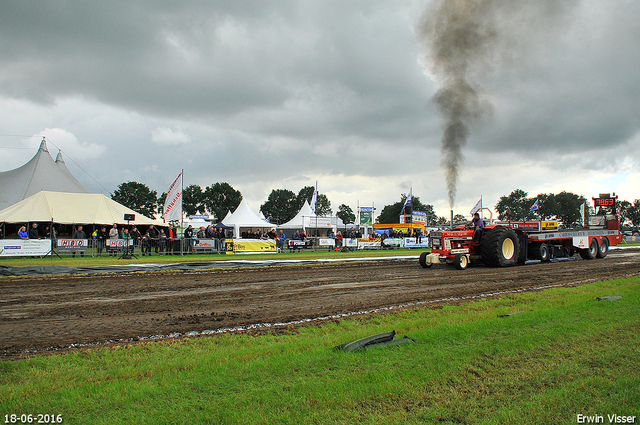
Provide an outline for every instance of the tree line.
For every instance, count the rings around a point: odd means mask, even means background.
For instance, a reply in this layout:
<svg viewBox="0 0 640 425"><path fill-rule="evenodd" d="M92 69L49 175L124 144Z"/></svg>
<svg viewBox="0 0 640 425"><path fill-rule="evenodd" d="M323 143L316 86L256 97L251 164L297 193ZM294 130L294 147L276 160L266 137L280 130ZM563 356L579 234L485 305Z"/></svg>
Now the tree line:
<svg viewBox="0 0 640 425"><path fill-rule="evenodd" d="M189 215L208 213L220 221L226 216L227 212L235 210L242 200L242 195L240 191L235 189L227 182L218 182L204 188L196 184L189 185L183 189L182 200L183 212ZM111 196L113 200L143 215L150 217L161 215L167 195L166 191L159 196L156 191L152 190L145 184L133 181L120 184ZM286 189L273 189L266 202L261 205L260 210L271 223L282 224L292 219L299 211L306 202L311 202L314 191L314 186L304 186L296 195L293 191ZM316 198L316 213L320 216L330 216L332 212L330 202L325 194L318 194Z"/></svg>
<svg viewBox="0 0 640 425"><path fill-rule="evenodd" d="M528 197L528 193L520 189L516 189L507 196L502 196L495 207L499 220L525 221L530 220L558 220L564 228L576 227L581 225L581 205L586 204L587 212L591 215L595 214L592 201L574 193L564 191L557 194L549 193L541 193L533 197ZM636 227L640 225L640 199L636 199L633 203L625 200L618 201L618 205L623 225L632 225ZM537 202L537 209L532 210L532 206Z"/></svg>
<svg viewBox="0 0 640 425"><path fill-rule="evenodd" d="M566 228L579 225L581 217L580 208L585 202L590 212L594 213L591 201L581 196L570 192L552 193L542 193L530 198L525 190L517 189L507 195L501 197L495 207L499 220L525 221L530 220L558 220ZM183 211L188 215L207 212L221 222L229 210L234 211L242 200L242 193L226 182L218 182L204 188L196 184L185 187L183 191ZM264 203L260 206L260 210L272 224L283 224L292 219L301 209L305 202L311 202L314 190L314 186L305 186L296 193L288 189L273 189ZM160 196L144 184L132 181L120 184L111 197L115 201L139 213L149 217L160 216L167 194L163 192ZM397 223L407 197L404 193L397 202L384 206L376 218L376 223ZM410 210L426 212L428 225L446 225L451 220L447 217L437 216L432 205L421 203L420 197L413 195ZM640 198L632 203L624 200L619 202L620 210L624 223L638 227L640 223ZM330 217L333 213L329 199L323 193L316 196L316 215ZM340 204L335 215L345 223L355 223L356 216L352 208L345 204ZM458 214L454 217L454 222L469 221L464 215ZM538 210L532 210L531 206L538 201Z"/></svg>

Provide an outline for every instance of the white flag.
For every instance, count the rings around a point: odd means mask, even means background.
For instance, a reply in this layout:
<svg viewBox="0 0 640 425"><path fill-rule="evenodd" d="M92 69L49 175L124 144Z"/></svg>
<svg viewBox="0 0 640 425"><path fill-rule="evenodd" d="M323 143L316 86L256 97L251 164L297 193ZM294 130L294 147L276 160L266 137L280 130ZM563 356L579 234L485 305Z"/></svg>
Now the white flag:
<svg viewBox="0 0 640 425"><path fill-rule="evenodd" d="M169 188L163 210L163 214L165 221L182 220L182 171Z"/></svg>
<svg viewBox="0 0 640 425"><path fill-rule="evenodd" d="M317 188L314 190L310 205L311 209L314 214L316 214L316 208L317 192Z"/></svg>
<svg viewBox="0 0 640 425"><path fill-rule="evenodd" d="M482 197L481 197L471 210L470 213L470 215L472 215L476 212L482 208Z"/></svg>

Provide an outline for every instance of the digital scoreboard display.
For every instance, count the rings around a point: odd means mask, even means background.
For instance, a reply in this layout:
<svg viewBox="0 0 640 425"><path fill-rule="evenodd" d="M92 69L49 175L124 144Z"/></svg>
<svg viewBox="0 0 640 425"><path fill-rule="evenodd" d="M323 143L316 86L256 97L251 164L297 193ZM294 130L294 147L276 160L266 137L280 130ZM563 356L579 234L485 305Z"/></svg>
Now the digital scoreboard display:
<svg viewBox="0 0 640 425"><path fill-rule="evenodd" d="M610 207L615 205L615 198L594 198L595 206L596 207Z"/></svg>

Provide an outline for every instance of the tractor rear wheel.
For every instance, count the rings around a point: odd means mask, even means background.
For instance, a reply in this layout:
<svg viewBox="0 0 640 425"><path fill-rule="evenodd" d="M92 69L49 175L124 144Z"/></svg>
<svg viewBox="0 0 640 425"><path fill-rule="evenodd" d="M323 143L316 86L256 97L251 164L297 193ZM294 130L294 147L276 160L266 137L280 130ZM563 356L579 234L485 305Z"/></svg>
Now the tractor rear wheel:
<svg viewBox="0 0 640 425"><path fill-rule="evenodd" d="M494 267L504 267L516 265L518 260L520 247L517 235L512 229L504 227L497 227L484 233L481 243L482 260L489 266Z"/></svg>

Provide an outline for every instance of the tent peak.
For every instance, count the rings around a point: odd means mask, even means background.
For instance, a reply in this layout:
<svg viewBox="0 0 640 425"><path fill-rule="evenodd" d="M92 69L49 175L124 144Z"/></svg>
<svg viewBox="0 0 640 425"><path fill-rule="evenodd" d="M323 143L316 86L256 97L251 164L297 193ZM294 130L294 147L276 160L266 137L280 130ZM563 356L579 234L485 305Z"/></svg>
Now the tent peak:
<svg viewBox="0 0 640 425"><path fill-rule="evenodd" d="M41 151L49 153L49 151L47 147L46 140L44 137L43 138L39 147L39 151Z"/></svg>

